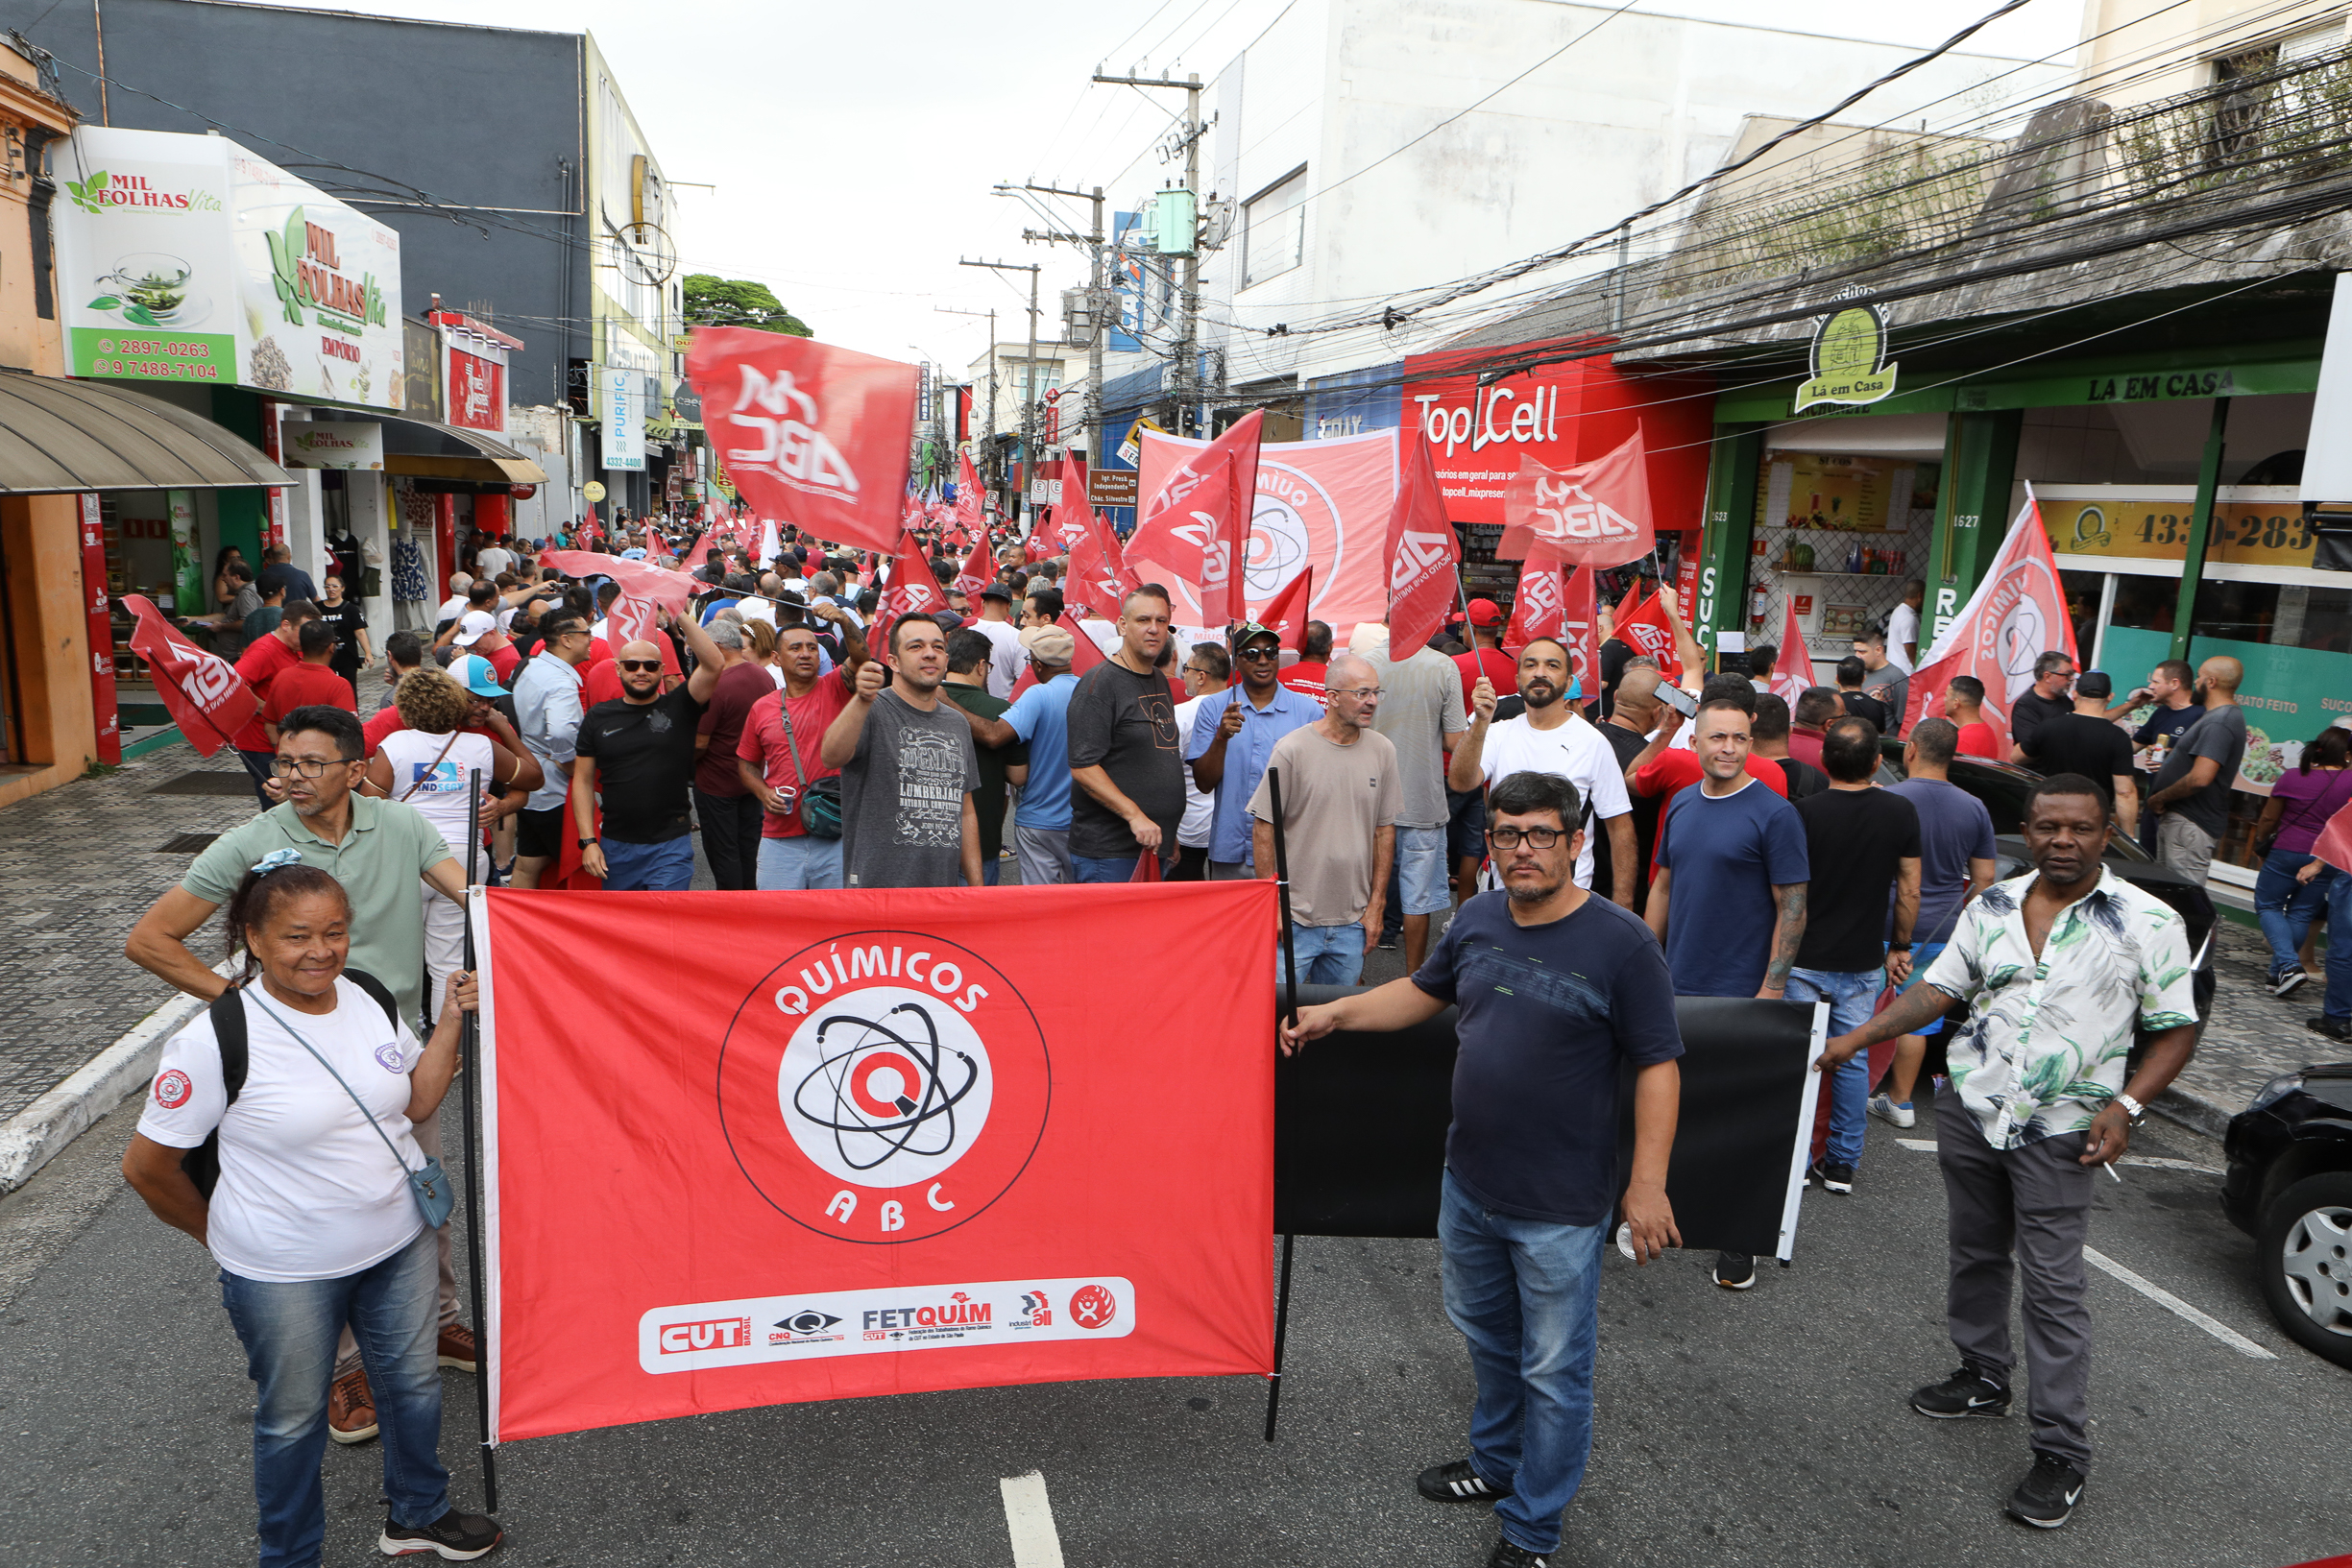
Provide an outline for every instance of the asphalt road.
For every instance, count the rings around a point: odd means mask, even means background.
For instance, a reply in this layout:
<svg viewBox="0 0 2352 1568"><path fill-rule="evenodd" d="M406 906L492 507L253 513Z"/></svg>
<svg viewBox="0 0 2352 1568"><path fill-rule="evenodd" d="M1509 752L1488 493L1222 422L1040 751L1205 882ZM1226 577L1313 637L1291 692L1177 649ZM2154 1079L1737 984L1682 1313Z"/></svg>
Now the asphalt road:
<svg viewBox="0 0 2352 1568"><path fill-rule="evenodd" d="M1624 1564L2135 1564L2269 1568L2352 1549L2342 1487L2352 1433L2352 1375L2309 1356L2276 1331L2247 1278L2250 1246L2215 1210L2216 1175L2140 1165L2100 1188L2094 1246L2274 1355L2257 1361L2102 1272L2093 1274L2097 1467L2074 1523L2049 1535L2004 1521L2000 1506L2028 1461L2025 1420L1944 1424L1911 1415L1903 1395L1955 1364L1941 1332L1941 1193L1932 1155L1898 1144L1935 1137L1927 1118L1907 1135L1875 1123L1855 1196L1808 1195L1794 1266L1737 1296L1710 1286L1705 1257L1680 1255L1641 1271L1611 1252L1604 1286L1596 1448L1586 1489L1568 1512L1563 1562ZM1494 1534L1484 1508L1424 1504L1410 1484L1418 1467L1460 1455L1470 1391L1462 1346L1441 1312L1435 1243L1306 1239L1299 1249L1280 1441L1263 1443L1264 1385L1244 1379L1056 1385L780 1408L514 1443L500 1454L508 1542L497 1559L521 1564L1017 1565L1008 1528L1002 1480L1041 1471L1063 1560L1073 1568L1123 1565L1476 1565ZM99 1125L0 1210L0 1434L7 1435L5 1561L29 1564L223 1564L253 1560L249 1384L206 1256L151 1218L112 1173L136 1104ZM328 1451L328 1563L377 1562L378 1447ZM478 1507L472 1381L448 1372L444 1447L467 1507ZM2178 1128L2153 1129L2136 1151L2218 1168L2219 1147Z"/></svg>

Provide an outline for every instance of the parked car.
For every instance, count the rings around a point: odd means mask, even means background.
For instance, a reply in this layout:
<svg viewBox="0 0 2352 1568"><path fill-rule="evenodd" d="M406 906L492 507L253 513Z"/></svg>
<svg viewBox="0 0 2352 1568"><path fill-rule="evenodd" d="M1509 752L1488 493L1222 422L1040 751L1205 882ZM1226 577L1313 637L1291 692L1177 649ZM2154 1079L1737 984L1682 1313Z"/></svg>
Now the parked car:
<svg viewBox="0 0 2352 1568"><path fill-rule="evenodd" d="M2352 1062L2308 1066L2266 1083L2226 1129L2227 1169L2220 1204L2231 1222L2254 1239L2257 1282L2278 1323L2291 1339L2338 1364L2352 1368Z"/></svg>

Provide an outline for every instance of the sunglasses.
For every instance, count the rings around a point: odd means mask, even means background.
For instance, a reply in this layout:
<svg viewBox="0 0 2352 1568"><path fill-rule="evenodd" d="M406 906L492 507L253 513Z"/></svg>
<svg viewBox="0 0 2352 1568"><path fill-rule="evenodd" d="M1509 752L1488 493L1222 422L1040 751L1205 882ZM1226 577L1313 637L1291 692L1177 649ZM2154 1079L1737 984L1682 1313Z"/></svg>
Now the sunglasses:
<svg viewBox="0 0 2352 1568"><path fill-rule="evenodd" d="M622 671L658 671L663 667L661 660L616 660L617 664Z"/></svg>
<svg viewBox="0 0 2352 1568"><path fill-rule="evenodd" d="M1254 662L1261 661L1273 661L1278 659L1279 648L1247 648L1237 651L1235 658Z"/></svg>

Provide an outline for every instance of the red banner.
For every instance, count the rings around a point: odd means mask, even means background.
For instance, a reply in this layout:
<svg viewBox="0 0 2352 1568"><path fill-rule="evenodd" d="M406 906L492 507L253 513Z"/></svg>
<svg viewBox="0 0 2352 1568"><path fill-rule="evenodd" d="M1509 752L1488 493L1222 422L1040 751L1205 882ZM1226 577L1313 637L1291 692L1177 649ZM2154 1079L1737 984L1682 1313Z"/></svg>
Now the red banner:
<svg viewBox="0 0 2352 1568"><path fill-rule="evenodd" d="M1074 637L1075 644L1071 672L1081 676L1107 659L1101 646L1069 609L1065 609L1055 623Z"/></svg>
<svg viewBox="0 0 2352 1568"><path fill-rule="evenodd" d="M618 556L584 550L543 551L541 560L569 577L583 580L599 575L609 577L619 586L623 594L664 606L680 613L696 591L704 587L689 573L646 562L631 561Z"/></svg>
<svg viewBox="0 0 2352 1568"><path fill-rule="evenodd" d="M473 907L482 966L493 1435L498 1440L807 1400L1096 1378L1261 1374L1272 1370L1273 1067L1271 1029L1276 889L1263 881L812 894L482 894ZM1087 927L1188 930L1181 1008L1135 1006L1135 974L1078 966L1036 931ZM546 986L628 932L653 928L673 939L661 983Z"/></svg>
<svg viewBox="0 0 2352 1568"><path fill-rule="evenodd" d="M1635 612L1616 620L1613 634L1637 654L1652 658L1667 680L1679 683L1684 673L1672 621L1668 615L1664 596L1661 594L1652 596Z"/></svg>
<svg viewBox="0 0 2352 1568"><path fill-rule="evenodd" d="M1638 428L1629 442L1599 458L1565 470L1554 470L1526 456L1505 491L1505 530L1496 547L1497 558L1557 561L1607 568L1650 555L1656 544L1641 436Z"/></svg>
<svg viewBox="0 0 2352 1568"><path fill-rule="evenodd" d="M1580 567L1566 580L1562 639L1568 649L1575 685L1571 689L1583 699L1597 698L1601 687L1596 574L1593 567Z"/></svg>
<svg viewBox="0 0 2352 1568"><path fill-rule="evenodd" d="M934 615L949 608L921 544L909 534L902 533L888 581L878 601L875 625L886 642L890 629L903 615Z"/></svg>
<svg viewBox="0 0 2352 1568"><path fill-rule="evenodd" d="M1527 644L1540 637L1565 642L1565 611L1564 569L1556 564L1529 563L1520 572L1510 618L1500 638L1500 647L1515 661Z"/></svg>
<svg viewBox="0 0 2352 1568"><path fill-rule="evenodd" d="M1120 614L1126 595L1141 583L1126 563L1124 550L1114 529L1090 506L1087 533L1071 552L1070 568L1066 578L1067 599L1087 606L1096 615L1114 618Z"/></svg>
<svg viewBox="0 0 2352 1568"><path fill-rule="evenodd" d="M976 595L995 578L995 568L989 541L983 528L976 540L971 541L970 551L953 584L956 591L968 596Z"/></svg>
<svg viewBox="0 0 2352 1568"><path fill-rule="evenodd" d="M1986 574L1959 615L1948 623L1923 657L1908 688L1904 733L1921 717L1941 713L1941 695L1953 675L1968 674L1984 683L1982 717L1994 731L1997 755L2008 755L2011 706L2033 686L2035 661L2046 652L2062 652L2080 664L2062 581L2031 491Z"/></svg>
<svg viewBox="0 0 2352 1568"><path fill-rule="evenodd" d="M763 516L790 520L825 543L890 549L900 534L919 377L918 369L798 337L745 328L703 327L693 331L687 374L703 400L706 426L736 487Z"/></svg>
<svg viewBox="0 0 2352 1568"><path fill-rule="evenodd" d="M1797 595L1789 594L1785 601L1784 626L1769 683L1774 693L1782 697L1793 708L1803 691L1817 684L1811 655L1798 616Z"/></svg>
<svg viewBox="0 0 2352 1568"><path fill-rule="evenodd" d="M1246 591L1235 591L1236 567L1247 561L1256 501L1263 413L1254 409L1212 442L1195 450L1152 487L1128 547L1130 555L1161 566L1197 591L1200 625L1219 629L1246 614Z"/></svg>
<svg viewBox="0 0 2352 1568"><path fill-rule="evenodd" d="M1390 511L1386 534L1389 587L1387 613L1391 647L1409 653L1425 643L1442 623L1458 595L1460 549L1425 443L1408 444L1402 457L1399 485Z"/></svg>
<svg viewBox="0 0 2352 1568"><path fill-rule="evenodd" d="M121 601L136 617L132 648L150 667L159 696L189 741L203 757L211 757L259 712L258 698L226 661L194 645L142 594L125 594Z"/></svg>
<svg viewBox="0 0 2352 1568"><path fill-rule="evenodd" d="M98 761L114 765L122 760L122 746L102 520L99 496L91 493L79 495L82 567Z"/></svg>

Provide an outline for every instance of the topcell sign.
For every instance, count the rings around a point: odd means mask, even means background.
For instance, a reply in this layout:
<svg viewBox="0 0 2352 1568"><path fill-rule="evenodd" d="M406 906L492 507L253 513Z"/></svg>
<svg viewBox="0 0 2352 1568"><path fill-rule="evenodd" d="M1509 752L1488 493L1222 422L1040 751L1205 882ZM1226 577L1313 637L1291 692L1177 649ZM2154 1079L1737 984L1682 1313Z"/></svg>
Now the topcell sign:
<svg viewBox="0 0 2352 1568"><path fill-rule="evenodd" d="M1409 378L1401 398L1404 426L1425 439L1450 520L1458 522L1502 524L1505 493L1524 455L1550 469L1567 469L1578 461L1579 368L1573 365L1548 367L1489 386L1480 386L1474 374ZM1407 360L1407 375L1427 360Z"/></svg>
<svg viewBox="0 0 2352 1568"><path fill-rule="evenodd" d="M225 138L84 126L75 132L58 164L65 199L53 209L62 312L73 374L84 376L237 386L383 409L402 407L402 347L400 324L400 239L398 233Z"/></svg>

